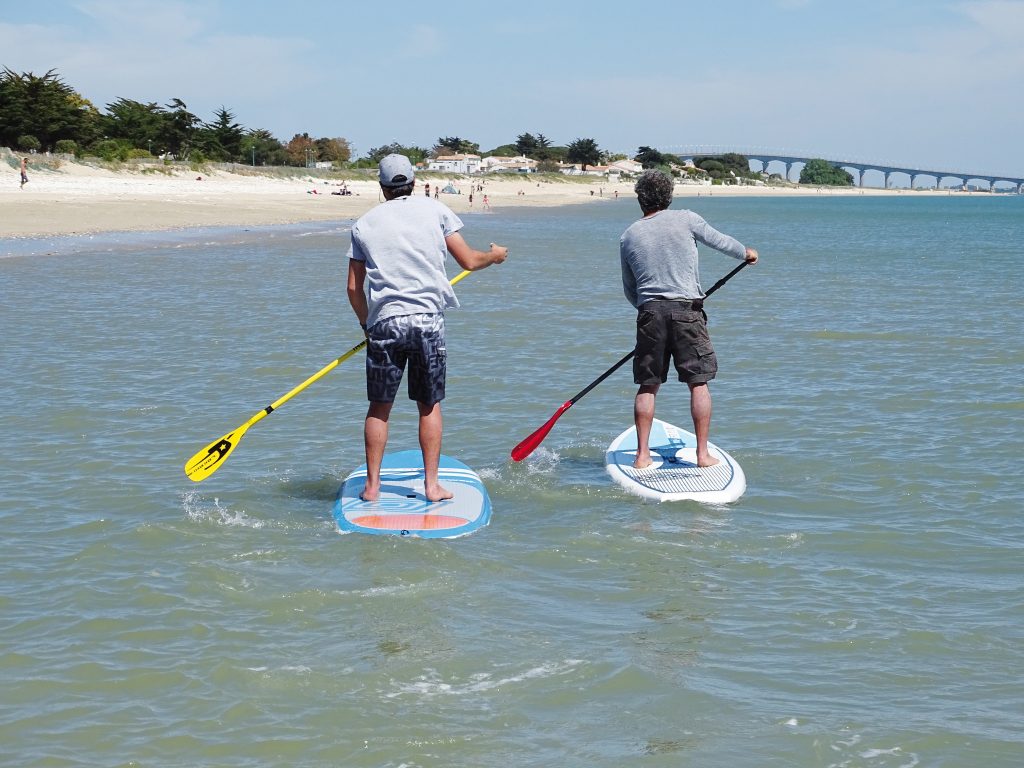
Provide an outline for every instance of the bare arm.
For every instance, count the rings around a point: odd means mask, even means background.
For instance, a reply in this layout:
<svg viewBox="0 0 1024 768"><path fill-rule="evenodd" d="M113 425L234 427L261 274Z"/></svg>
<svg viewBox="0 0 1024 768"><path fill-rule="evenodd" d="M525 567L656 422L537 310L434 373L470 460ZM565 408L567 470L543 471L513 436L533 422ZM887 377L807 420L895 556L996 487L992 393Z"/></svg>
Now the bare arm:
<svg viewBox="0 0 1024 768"><path fill-rule="evenodd" d="M465 270L474 271L496 264L503 263L507 257L508 251L507 247L499 246L491 242L489 252L484 252L473 249L457 231L445 238L447 248L458 264Z"/></svg>
<svg viewBox="0 0 1024 768"><path fill-rule="evenodd" d="M368 315L368 308L364 288L366 273L366 266L364 262L349 258L349 267L347 283L347 292L349 301L361 326L365 327Z"/></svg>

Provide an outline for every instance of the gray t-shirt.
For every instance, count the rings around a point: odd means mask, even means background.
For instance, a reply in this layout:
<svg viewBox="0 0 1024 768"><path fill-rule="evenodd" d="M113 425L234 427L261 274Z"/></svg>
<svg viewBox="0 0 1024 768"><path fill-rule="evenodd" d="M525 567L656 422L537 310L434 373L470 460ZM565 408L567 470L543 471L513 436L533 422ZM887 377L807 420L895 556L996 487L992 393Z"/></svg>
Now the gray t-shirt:
<svg viewBox="0 0 1024 768"><path fill-rule="evenodd" d="M390 317L422 313L442 313L445 309L458 307L459 303L449 282L445 268L447 252L445 238L461 229L464 223L443 203L421 195L411 195L384 202L363 215L352 227L348 258L366 263L367 276L368 326Z"/></svg>
<svg viewBox="0 0 1024 768"><path fill-rule="evenodd" d="M699 279L697 241L740 260L745 258L746 248L739 241L714 229L700 215L688 210L663 210L649 217L638 220L625 230L620 240L620 257L623 286L626 297L635 308L653 299L674 300L704 298Z"/></svg>

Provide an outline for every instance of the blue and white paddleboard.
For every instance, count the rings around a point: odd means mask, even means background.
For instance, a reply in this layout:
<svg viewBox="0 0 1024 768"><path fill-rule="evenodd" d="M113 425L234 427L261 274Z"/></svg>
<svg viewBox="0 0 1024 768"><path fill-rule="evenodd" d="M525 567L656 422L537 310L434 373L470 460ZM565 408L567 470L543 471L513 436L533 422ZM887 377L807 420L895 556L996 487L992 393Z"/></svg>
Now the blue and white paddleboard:
<svg viewBox="0 0 1024 768"><path fill-rule="evenodd" d="M440 483L455 494L453 499L440 502L429 502L424 495L424 474L421 451L406 450L384 455L381 469L382 487L380 498L372 502L361 500L360 495L366 484L366 464L360 466L345 479L335 503L334 514L339 530L344 533L354 532L435 538L452 538L468 534L488 524L491 516L491 503L485 487L479 476L462 462L444 455L440 456L439 477Z"/></svg>
<svg viewBox="0 0 1024 768"><path fill-rule="evenodd" d="M614 481L631 493L657 501L693 500L706 503L721 504L736 501L746 490L745 474L740 466L728 453L709 442L709 453L720 461L713 467L701 468L696 465L696 439L694 434L656 418L653 423L649 443L653 463L650 467L640 470L633 468L637 447L635 425L618 436L608 447L605 459L606 469Z"/></svg>

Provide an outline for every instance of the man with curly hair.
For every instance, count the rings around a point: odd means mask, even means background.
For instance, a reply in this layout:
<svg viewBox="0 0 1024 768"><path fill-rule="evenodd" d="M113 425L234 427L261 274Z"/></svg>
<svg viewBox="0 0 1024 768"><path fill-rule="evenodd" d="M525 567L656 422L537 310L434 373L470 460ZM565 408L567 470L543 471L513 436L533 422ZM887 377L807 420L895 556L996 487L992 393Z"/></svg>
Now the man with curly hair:
<svg viewBox="0 0 1024 768"><path fill-rule="evenodd" d="M708 383L717 374L717 359L708 333L698 270L698 242L735 258L753 264L759 259L757 251L714 229L700 215L688 210L668 210L673 198L673 180L660 170L648 170L641 174L634 187L643 216L626 229L620 240L621 271L625 296L637 310L637 339L633 363L634 381L639 387L635 400L634 411L638 447L634 467L642 469L652 464L648 443L655 413L655 399L661 384L667 381L670 359L674 365L680 381L688 385L691 398L690 410L697 442L697 465L707 468L718 463L708 450L712 403Z"/></svg>

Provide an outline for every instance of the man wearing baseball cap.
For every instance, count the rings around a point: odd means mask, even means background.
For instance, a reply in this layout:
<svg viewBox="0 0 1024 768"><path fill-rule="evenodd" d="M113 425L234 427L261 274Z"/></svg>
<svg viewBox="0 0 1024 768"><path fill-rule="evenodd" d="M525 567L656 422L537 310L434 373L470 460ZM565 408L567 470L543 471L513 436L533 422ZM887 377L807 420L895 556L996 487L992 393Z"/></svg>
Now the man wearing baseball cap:
<svg viewBox="0 0 1024 768"><path fill-rule="evenodd" d="M460 233L464 223L446 205L430 197L412 194L416 172L407 156L391 153L379 162L379 182L386 201L362 216L352 227L348 263L347 293L352 307L368 339L366 365L368 408L364 430L367 476L362 498L372 502L380 495L380 469L386 447L390 412L408 364L408 397L417 403L419 414L419 438L425 469L425 495L430 502L453 498L451 492L439 484L438 469L442 440L441 400L445 398L446 360L444 310L460 306L445 271L445 259L449 252L462 269L474 271L505 261L509 249L492 243L485 253L469 246Z"/></svg>

